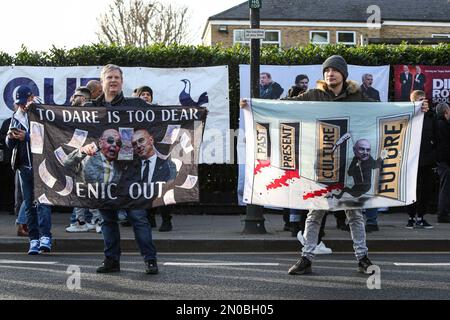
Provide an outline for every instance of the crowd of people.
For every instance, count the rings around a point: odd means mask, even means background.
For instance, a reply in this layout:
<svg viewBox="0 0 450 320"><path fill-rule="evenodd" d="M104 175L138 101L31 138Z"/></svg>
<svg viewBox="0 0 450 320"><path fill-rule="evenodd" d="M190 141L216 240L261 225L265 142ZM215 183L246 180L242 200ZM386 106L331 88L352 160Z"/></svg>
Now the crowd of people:
<svg viewBox="0 0 450 320"><path fill-rule="evenodd" d="M12 117L3 123L2 132L6 131L5 142L11 152L11 163L16 175L16 185L15 210L17 214L18 235L30 237L28 254L33 255L51 251L52 240L51 227L51 206L33 201L33 172L28 109L35 100L31 88L20 85L15 94L15 111ZM450 223L450 106L445 103L438 104L435 110L429 108L423 90L414 90L409 97L412 102L421 101L425 113L419 160L417 191L417 201L407 208L409 218L406 228L433 228L424 218L432 196L433 173L436 169L440 179L438 209L438 222ZM120 242L119 221L124 226L132 226L140 251L145 263L145 273L158 274L157 253L152 238L152 227L156 227L155 214L160 213L162 220L160 231L172 231L171 206L164 206L156 209L121 210L114 208L107 210L75 207L66 232L87 232L94 230L103 235L105 259L96 272L103 273L120 271ZM308 75L297 75L295 85L289 89L286 99L301 101L369 102L380 101L378 91L372 87L373 77L369 74L363 74L361 87L357 82L348 79L347 63L341 56L333 55L322 64L323 80L317 82L317 88L308 90L309 80ZM123 73L119 66L108 64L101 70L100 81L94 80L76 89L70 101L72 107L113 107L130 106L153 107L153 90L147 85L135 89L132 97L125 97L123 93ZM287 219L286 223L293 236L297 236L303 247L302 256L289 270L289 275L311 273L315 254L332 253L322 241L328 212L323 210L285 210ZM351 232L359 270L365 273L372 263L369 259L365 233L378 230L376 223L377 209L351 209L335 213L338 228ZM76 166L76 159L88 156L94 161L97 153L106 150L94 172L111 182L113 166L120 146L120 136L116 130L110 129L104 131L99 141L100 150L91 149L88 145L76 150L68 157L67 164ZM155 170L149 164L154 156L153 139L150 133L144 130L138 130L133 135L133 150L139 157L139 169L144 180L151 181ZM270 73L264 72L261 76L261 95L268 99L279 99L284 89L271 79ZM361 139L354 147L355 161L362 162L372 160L373 167L377 161L367 155L371 145ZM342 191L364 193L360 188L367 188L366 184L357 183L359 178L354 174L355 187ZM240 107L246 107L247 101L241 100ZM104 163L110 163L107 172Z"/></svg>

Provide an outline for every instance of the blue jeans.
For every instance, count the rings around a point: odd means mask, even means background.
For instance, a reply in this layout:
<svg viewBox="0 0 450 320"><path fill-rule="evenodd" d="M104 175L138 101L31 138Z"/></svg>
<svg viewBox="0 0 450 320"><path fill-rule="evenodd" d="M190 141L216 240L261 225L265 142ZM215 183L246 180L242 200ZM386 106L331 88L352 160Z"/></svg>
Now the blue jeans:
<svg viewBox="0 0 450 320"><path fill-rule="evenodd" d="M26 202L22 201L19 211L16 221L16 224L27 224L27 219L25 209L25 203Z"/></svg>
<svg viewBox="0 0 450 320"><path fill-rule="evenodd" d="M33 204L33 172L31 168L21 166L18 170L19 172L19 177L23 198L24 208L27 220L27 224L29 231L29 236L30 240L38 240L41 236L51 237L51 209L48 205L40 204L37 205Z"/></svg>
<svg viewBox="0 0 450 320"><path fill-rule="evenodd" d="M127 210L127 215L129 220L133 226L133 228L136 240L141 253L145 261L156 259L156 248L152 239L152 231L145 210ZM118 261L120 260L121 251L120 246L120 234L118 222L118 210L99 210L103 218L102 231L104 242L104 253L107 258Z"/></svg>
<svg viewBox="0 0 450 320"><path fill-rule="evenodd" d="M364 213L366 217L366 225L377 225L377 219L378 209L376 208L372 208L370 209L366 209L365 208Z"/></svg>

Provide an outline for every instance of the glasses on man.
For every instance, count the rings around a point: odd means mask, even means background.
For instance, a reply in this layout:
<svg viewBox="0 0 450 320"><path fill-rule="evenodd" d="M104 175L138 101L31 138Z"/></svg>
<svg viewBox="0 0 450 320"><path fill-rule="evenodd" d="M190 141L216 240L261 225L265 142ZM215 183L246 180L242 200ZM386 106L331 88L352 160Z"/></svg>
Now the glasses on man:
<svg viewBox="0 0 450 320"><path fill-rule="evenodd" d="M114 145L114 144L119 147L123 146L122 145L122 141L120 139L116 139L113 137L109 137L105 140L108 144L113 145Z"/></svg>

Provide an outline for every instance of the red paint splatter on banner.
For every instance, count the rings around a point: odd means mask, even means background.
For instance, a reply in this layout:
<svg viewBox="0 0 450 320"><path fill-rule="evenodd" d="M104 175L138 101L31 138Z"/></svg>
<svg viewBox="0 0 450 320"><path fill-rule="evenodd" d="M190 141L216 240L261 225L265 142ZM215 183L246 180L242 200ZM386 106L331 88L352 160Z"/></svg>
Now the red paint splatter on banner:
<svg viewBox="0 0 450 320"><path fill-rule="evenodd" d="M307 194L303 196L303 200L306 200L311 198L320 197L334 190L342 190L343 188L343 184L339 183L337 184L331 185L324 189L317 190Z"/></svg>
<svg viewBox="0 0 450 320"><path fill-rule="evenodd" d="M267 190L280 188L284 186L289 186L289 185L288 181L291 180L296 179L300 179L299 171L297 170L285 170L285 174L281 177L279 179L275 179L273 182L266 186Z"/></svg>
<svg viewBox="0 0 450 320"><path fill-rule="evenodd" d="M254 170L254 175L258 175L256 174L261 173L261 169L266 167L270 167L270 160L258 160L258 164L256 166Z"/></svg>

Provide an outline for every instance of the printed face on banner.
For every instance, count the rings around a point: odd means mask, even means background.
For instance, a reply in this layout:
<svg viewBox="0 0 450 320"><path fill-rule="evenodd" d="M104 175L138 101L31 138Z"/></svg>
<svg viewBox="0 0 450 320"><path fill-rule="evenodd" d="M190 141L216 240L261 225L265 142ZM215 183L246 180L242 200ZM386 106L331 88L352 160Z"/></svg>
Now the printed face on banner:
<svg viewBox="0 0 450 320"><path fill-rule="evenodd" d="M152 136L145 130L139 130L134 133L132 140L132 144L135 152L141 159L147 159L149 158L155 153L153 147L154 141Z"/></svg>
<svg viewBox="0 0 450 320"><path fill-rule="evenodd" d="M104 131L102 136L99 142L100 149L102 153L108 161L113 161L117 159L122 143L121 138L118 131L113 129L109 129Z"/></svg>
<svg viewBox="0 0 450 320"><path fill-rule="evenodd" d="M39 190L36 198L53 205L107 209L132 208L139 209L184 202L198 201L199 192L198 179L198 156L204 124L206 120L206 109L199 107L155 107L151 109L126 107L115 108L75 107L66 108L44 105L35 105L29 113L32 129L31 149L33 154L33 166L40 169L34 172L35 190ZM171 135L170 143L165 137L168 127L177 128L177 135ZM79 118L81 110L84 116ZM155 139L162 142L155 144ZM145 113L153 115L145 117Z"/></svg>
<svg viewBox="0 0 450 320"><path fill-rule="evenodd" d="M424 91L427 99L432 107L442 102L446 103L450 103L450 66L401 65L394 66L395 90L395 101L410 101L412 93L417 90Z"/></svg>
<svg viewBox="0 0 450 320"><path fill-rule="evenodd" d="M253 159L246 164L246 187L244 191L244 201L252 204L286 208L332 210L400 206L407 205L415 201L416 179L420 141L411 137L420 136L423 113L415 109L412 103L361 103L272 101L253 98L251 111L245 108L247 159Z"/></svg>

